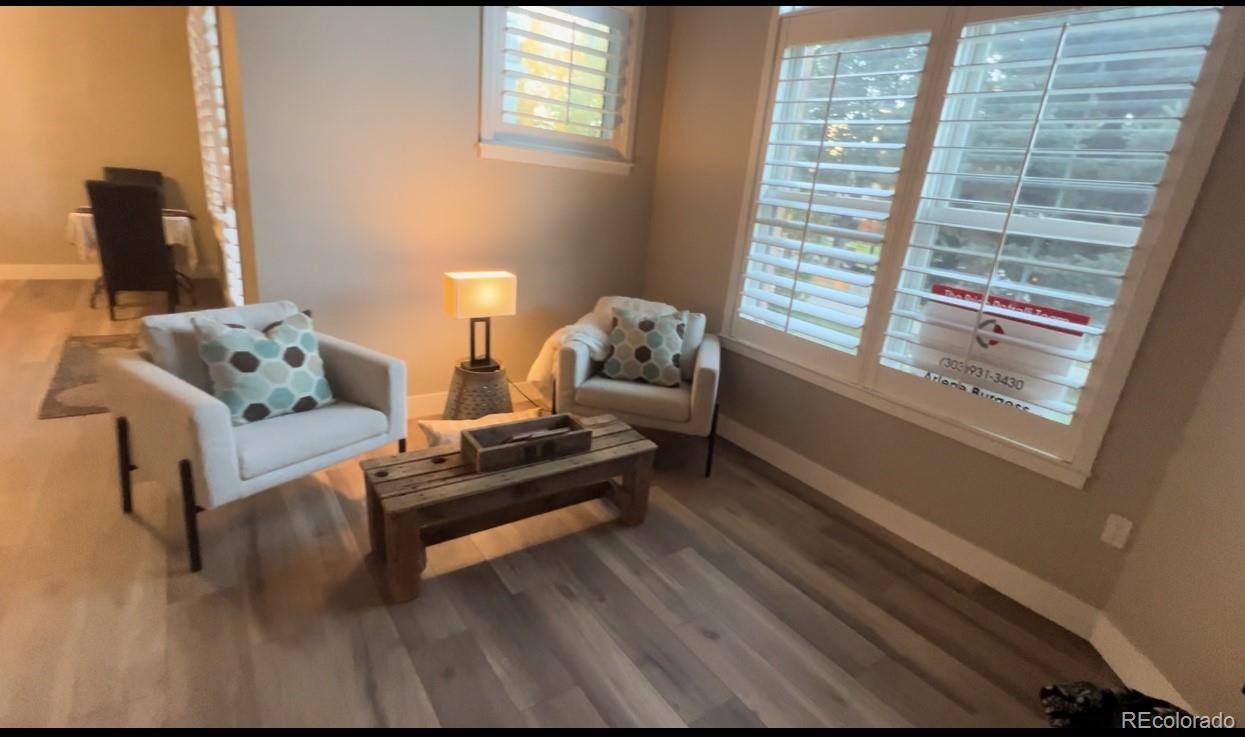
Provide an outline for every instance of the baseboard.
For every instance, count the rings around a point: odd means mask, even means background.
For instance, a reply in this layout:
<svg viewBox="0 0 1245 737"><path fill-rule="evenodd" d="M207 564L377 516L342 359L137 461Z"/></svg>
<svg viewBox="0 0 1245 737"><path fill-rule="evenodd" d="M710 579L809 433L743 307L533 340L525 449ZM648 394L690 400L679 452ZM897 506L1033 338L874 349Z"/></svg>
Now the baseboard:
<svg viewBox="0 0 1245 737"><path fill-rule="evenodd" d="M98 263L68 263L66 264L0 264L0 280L85 280L99 278L101 271Z"/></svg>
<svg viewBox="0 0 1245 737"><path fill-rule="evenodd" d="M889 501L723 414L719 419L718 431L721 436L886 529L1088 641L1118 676L1130 687L1171 702L1191 711L1189 703L1155 664L1121 632L1102 611L1043 579Z"/></svg>
<svg viewBox="0 0 1245 737"><path fill-rule="evenodd" d="M877 524L1083 638L1089 640L1099 614L1096 608L1043 579L855 483L722 414L719 419L718 434Z"/></svg>
<svg viewBox="0 0 1245 737"><path fill-rule="evenodd" d="M1105 613L1100 613L1088 639L1104 660L1128 686L1152 696L1166 700L1191 712L1197 712L1150 658L1145 655L1110 619Z"/></svg>
<svg viewBox="0 0 1245 737"><path fill-rule="evenodd" d="M408 395L407 400L407 415L409 419L434 417L439 417L444 410L448 391L440 391L428 393ZM527 382L510 383L510 393L512 402L516 405L529 403L529 398L536 398L540 396L534 386Z"/></svg>

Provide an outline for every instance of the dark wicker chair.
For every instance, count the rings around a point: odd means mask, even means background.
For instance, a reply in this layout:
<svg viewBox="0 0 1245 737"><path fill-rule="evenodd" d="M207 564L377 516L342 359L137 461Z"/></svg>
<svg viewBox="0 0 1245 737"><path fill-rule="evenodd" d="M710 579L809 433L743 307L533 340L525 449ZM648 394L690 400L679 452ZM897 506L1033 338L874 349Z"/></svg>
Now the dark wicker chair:
<svg viewBox="0 0 1245 737"><path fill-rule="evenodd" d="M162 216L162 198L158 189L148 185L115 184L97 180L87 182L86 186L94 217L103 274L103 284L108 300L110 318L115 320L116 295L123 291L160 291L167 294L169 312L175 312L177 303L178 279L174 264L174 251L165 243Z"/></svg>

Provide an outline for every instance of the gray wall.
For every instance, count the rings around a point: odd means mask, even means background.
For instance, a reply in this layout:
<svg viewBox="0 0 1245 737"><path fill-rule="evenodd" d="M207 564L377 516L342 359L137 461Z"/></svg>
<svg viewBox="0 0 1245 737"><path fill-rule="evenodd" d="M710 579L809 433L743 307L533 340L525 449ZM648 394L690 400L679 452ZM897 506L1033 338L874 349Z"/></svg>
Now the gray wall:
<svg viewBox="0 0 1245 737"><path fill-rule="evenodd" d="M79 254L65 241L66 214L87 202L84 180L102 178L102 167L110 165L162 170L170 181L166 189L170 206L192 209L202 262L218 263L217 248L207 215L187 40L185 7L100 7L94 8L0 7L0 163L0 264L48 264L77 263Z"/></svg>
<svg viewBox="0 0 1245 737"><path fill-rule="evenodd" d="M725 358L722 400L724 414L970 541L1034 573L1095 606L1105 605L1125 554L1100 542L1099 535L1108 514L1115 511L1140 523L1214 361L1245 287L1245 248L1240 247L1245 218L1239 194L1245 181L1245 96L1236 107L1095 466L1094 477L1082 492L729 352ZM769 7L729 8L680 7L675 13L645 282L646 296L719 315L724 307L762 68Z"/></svg>
<svg viewBox="0 0 1245 737"><path fill-rule="evenodd" d="M504 269L518 274L518 316L494 319L494 355L508 365L512 379L521 380L547 333L589 311L597 296L640 291L668 31L669 9L653 7L647 18L634 172L623 176L482 159L477 156L480 38L480 9L474 6L405 8L236 8L236 28L259 291L262 299L288 298L313 309L321 329L398 356L408 363L410 395L447 389L453 363L467 353L467 324L442 314L441 273L450 270Z"/></svg>
<svg viewBox="0 0 1245 737"><path fill-rule="evenodd" d="M1107 608L1108 615L1202 713L1234 713L1238 726L1245 722L1245 699L1240 692L1245 678L1245 523L1245 455L1241 455L1245 421L1245 309L1238 311L1232 329L1168 466L1146 520L1138 530Z"/></svg>

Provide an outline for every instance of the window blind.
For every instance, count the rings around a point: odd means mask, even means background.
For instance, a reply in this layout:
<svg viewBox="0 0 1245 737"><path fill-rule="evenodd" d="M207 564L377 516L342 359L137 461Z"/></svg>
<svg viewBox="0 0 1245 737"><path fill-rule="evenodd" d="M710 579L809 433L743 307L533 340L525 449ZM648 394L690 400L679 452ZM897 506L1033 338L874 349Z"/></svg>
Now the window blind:
<svg viewBox="0 0 1245 737"><path fill-rule="evenodd" d="M500 117L505 124L607 141L613 138L619 125L625 87L623 78L630 31L630 15L620 9L604 6L507 6L505 12Z"/></svg>
<svg viewBox="0 0 1245 737"><path fill-rule="evenodd" d="M880 357L883 366L917 374L1067 425L1074 417L1127 270L1219 18L1219 8L1156 6L1064 13L968 25L962 31Z"/></svg>
<svg viewBox="0 0 1245 737"><path fill-rule="evenodd" d="M927 49L929 33L913 33L842 42L799 45L786 48L782 55L738 306L739 317L853 355L858 350Z"/></svg>

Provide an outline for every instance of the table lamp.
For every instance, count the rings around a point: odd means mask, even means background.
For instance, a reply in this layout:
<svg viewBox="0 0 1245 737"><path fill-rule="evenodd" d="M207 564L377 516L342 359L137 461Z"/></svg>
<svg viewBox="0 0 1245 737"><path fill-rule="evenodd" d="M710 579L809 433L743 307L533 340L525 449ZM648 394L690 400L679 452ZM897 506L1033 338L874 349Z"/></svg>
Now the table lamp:
<svg viewBox="0 0 1245 737"><path fill-rule="evenodd" d="M515 275L505 271L483 271L479 272L448 272L444 274L445 312L454 318L470 318L470 358L459 365L463 369L471 371L495 371L500 367L491 357L491 317L514 315L516 311L517 280ZM483 327L483 354L477 353L477 334Z"/></svg>

